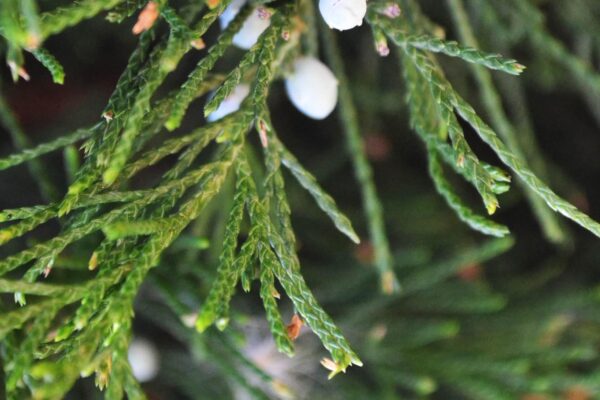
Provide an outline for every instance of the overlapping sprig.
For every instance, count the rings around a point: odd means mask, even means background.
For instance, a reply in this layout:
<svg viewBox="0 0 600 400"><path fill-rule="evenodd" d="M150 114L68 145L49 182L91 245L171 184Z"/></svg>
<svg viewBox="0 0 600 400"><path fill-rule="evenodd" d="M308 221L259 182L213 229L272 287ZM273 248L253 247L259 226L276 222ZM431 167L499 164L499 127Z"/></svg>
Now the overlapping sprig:
<svg viewBox="0 0 600 400"><path fill-rule="evenodd" d="M179 88L157 100L158 90L183 57L205 34L231 1L209 2L207 11L191 3L184 14L159 0L160 20L143 33L98 123L42 145L31 146L4 101L0 102L0 117L22 152L0 159L0 171L28 162L49 204L0 211L0 245L16 240L54 219L60 223L59 233L0 260L0 291L13 294L18 304L0 314L0 339L3 343L7 398L57 398L65 395L79 376L96 375L96 385L105 390L107 398L144 398L127 362L134 298L152 268L159 266L162 254L182 236L187 227L210 214L210 208L232 183L233 197L226 210L221 250L207 297L198 308L194 326L200 334L213 325L225 330L233 316L229 303L239 283L248 292L256 279L270 329L280 352L293 355L293 337L288 333L277 300L279 283L302 319L320 339L333 358L323 362L334 374L363 363L312 293L302 276L282 169L286 168L342 233L356 243L360 241L349 220L313 176L284 145L271 121L267 101L272 82L285 73L291 56L303 52L316 54L315 32L302 31L306 25L314 28L314 19L301 17L315 12L309 5L286 2L263 12L271 24L232 70L223 75L212 72L253 10L253 5L244 6ZM372 2L368 20L373 29L380 55L386 53L388 39L398 48L411 124L427 148L430 174L437 189L461 220L477 231L494 236L507 236L508 228L472 211L445 177L442 161L476 188L489 215L499 207L498 195L507 191L511 178L502 170L479 159L466 140L459 118L466 122L520 178L529 193L544 201L549 207L600 236L600 225L554 193L527 165L503 113L491 113L502 141L450 84L433 53L456 57L475 65L518 76L525 68L516 61L475 49L458 0L450 0L466 46L439 38L414 0L400 0L403 16L384 11L394 3ZM23 51L31 52L50 72L55 83L63 83L65 73L57 60L41 46L46 38L110 9L109 20L119 23L146 3L117 0L83 0L40 15L34 1L7 0L0 4L0 34L7 43L6 58L14 77L29 78L23 64ZM384 292L391 294L398 289L382 211L360 136L359 122L342 60L332 36L325 30L324 47L340 83L340 115L362 194ZM250 93L239 110L188 133L153 142L165 126L170 132L179 127L192 101L214 89L203 110L206 117L216 110L241 82L251 84ZM43 179L39 157L82 141L85 157L63 199L58 199L52 185ZM176 153L179 157L153 188L129 189L127 184L141 171ZM440 281L459 268L454 264L408 276L403 286L406 294ZM487 73L474 69L490 111L501 109ZM248 134L257 131L264 151L264 163L250 163ZM81 273L71 280L65 259L71 248L81 257L75 263ZM481 297L480 309L498 309L505 303L496 296ZM553 218L544 216L547 235L561 241ZM171 297L166 301L182 320L188 310ZM413 362L429 360L424 369L435 370L435 357L416 355ZM590 79L591 73L576 63L570 66L581 79ZM418 306L428 308L430 298L416 299ZM169 32L160 35L161 20ZM447 308L469 307L448 302ZM509 241L495 242L503 249Z"/></svg>
<svg viewBox="0 0 600 400"><path fill-rule="evenodd" d="M1 315L3 334L7 344L14 340L16 332L29 322L27 339L14 344L15 355L5 365L8 395L14 397L23 392L23 382L37 398L56 397L66 393L80 374L96 373L96 384L111 398L120 397L125 392L130 396L139 396L139 389L126 362L126 352L130 334L133 299L149 270L157 265L164 250L173 243L190 222L196 220L212 198L220 192L232 168L236 171L238 184L226 230L217 278L197 320L197 327L201 332L216 320L222 329L228 317L228 305L239 279L248 289L253 259L260 261L261 294L273 334L281 351L292 355L292 345L276 303L275 277L280 281L301 315L322 340L340 371L360 361L331 320L318 305L300 274L282 176L278 169L269 180L273 185L269 199L261 200L244 156L245 136L254 123L262 129L268 118L266 103L269 86L285 56L298 42L298 33L282 38L282 32L297 30L291 23L295 8L287 5L273 14L271 26L231 73L223 78L209 73L251 10L242 11L179 90L149 106L154 93L190 46L190 41L202 35L228 4L222 1L216 8L205 13L194 28L189 28L173 9L162 7L161 13L171 29L166 37L158 38L153 29L143 34L98 124L2 160L2 168L12 167L83 140L86 158L64 200L50 204L3 211L1 220L9 224L1 229L2 244L17 239L53 219L62 219L61 232L53 238L16 253L0 261L0 274L23 274L21 279L4 279L2 287L13 294L22 307ZM157 148L144 151L146 143L164 126L175 128L192 100L215 88L216 92L207 106L208 112L217 108L242 78L252 80L252 92L239 111L187 134L166 140ZM348 220L315 180L283 146L271 132L269 146L288 166L340 229L354 240L358 240ZM84 246L84 241L92 240L87 267L93 271L88 279L72 286L37 281L40 275L61 281L61 256L69 246ZM115 4L109 2L83 3L58 10L41 19L55 21L53 30L41 29L43 38ZM182 155L156 187L124 191L122 185L134 176L169 155L178 153ZM215 138L220 149L212 161L196 167L198 156ZM237 245L245 207L251 215L251 229L238 254ZM62 71L49 54L36 50L38 57L53 73L55 80L62 80ZM275 205L276 223L262 203ZM273 241L275 229L281 236L281 242ZM72 313L64 309L75 304Z"/></svg>
<svg viewBox="0 0 600 400"><path fill-rule="evenodd" d="M420 22L425 18L414 1L406 0L400 2L405 13L403 18L391 18L385 15L378 3L371 7L369 18L372 24L382 29L403 53L402 59L406 84L409 88L408 99L413 125L427 143L432 143L435 136L449 136L452 144L456 166L462 171L466 164L485 172L481 174L466 173L479 192L489 214L493 214L499 204L495 195L506 190L506 175L482 164L466 142L456 114L471 126L484 142L490 146L504 164L517 174L527 188L544 201L549 208L572 220L596 235L600 236L600 225L552 191L527 165L515 140L511 140L511 131L504 123L506 118L496 118L497 123L506 135L511 145L506 145L475 111L453 88L432 55L419 51L424 49L462 58L468 62L514 74L522 73L524 67L512 60L505 60L495 55L487 55L473 49L429 37L422 37L421 27L429 25ZM482 225L483 220L458 203L458 197L449 192L450 188L441 178L441 171L435 159L430 167L435 184L461 219L467 221L471 227L488 234L503 235L507 233L506 229L499 230L493 223ZM489 79L478 73L488 100L494 95ZM423 118L425 109L439 126L434 126ZM489 110L500 112L498 101L488 105ZM558 239L555 225L549 236ZM464 34L466 21L461 20ZM436 152L436 146L428 145ZM453 6L457 10L457 2Z"/></svg>

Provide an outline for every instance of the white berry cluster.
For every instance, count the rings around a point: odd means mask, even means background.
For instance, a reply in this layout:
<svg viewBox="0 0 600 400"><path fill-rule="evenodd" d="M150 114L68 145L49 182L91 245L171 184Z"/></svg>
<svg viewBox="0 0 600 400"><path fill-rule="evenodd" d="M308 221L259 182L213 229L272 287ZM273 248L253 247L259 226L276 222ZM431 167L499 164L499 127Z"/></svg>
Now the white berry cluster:
<svg viewBox="0 0 600 400"><path fill-rule="evenodd" d="M292 73L286 78L285 85L287 95L296 108L309 117L318 120L326 118L336 108L338 93L338 81L329 68L315 57L303 56L294 61ZM320 0L319 7L322 17L330 28L341 30L347 30L361 25L367 9L366 0ZM270 22L268 16L256 9L245 22L240 30L233 38L233 44L243 49L249 49L256 43L259 37L268 27ZM209 121L215 121L239 109L242 102L249 93L249 85L241 84L233 92L208 118ZM225 29L245 4L247 0L234 0L220 17L221 28Z"/></svg>

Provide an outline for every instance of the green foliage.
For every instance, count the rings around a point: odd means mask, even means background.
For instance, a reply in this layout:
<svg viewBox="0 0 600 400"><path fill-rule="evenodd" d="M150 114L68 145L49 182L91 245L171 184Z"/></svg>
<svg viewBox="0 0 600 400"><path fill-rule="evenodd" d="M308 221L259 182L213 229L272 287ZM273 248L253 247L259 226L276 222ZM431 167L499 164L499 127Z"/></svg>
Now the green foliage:
<svg viewBox="0 0 600 400"><path fill-rule="evenodd" d="M0 159L0 171L26 163L47 203L0 211L0 244L7 255L0 260L0 292L12 295L16 304L1 301L0 334L6 398L63 398L80 378L95 374L95 382L108 399L146 398L127 361L135 299L144 282L154 282L164 304L142 314L190 345L195 356L209 358L222 372L258 399L268 396L239 370L241 365L281 395L279 383L239 352L239 326L244 317L230 306L239 282L246 293L256 285L277 350L291 357L297 351L285 325L284 295L332 357L324 362L332 376L364 361L382 399L398 389L418 397L427 396L443 385L471 399L502 399L536 391L555 393L577 384L599 392L598 374L577 374L570 364L595 359L597 342L587 330L597 332L597 317L591 317L598 293L572 293L554 304L550 295L530 308L527 304L537 298L500 293L487 286L453 279L466 265L482 263L507 251L514 244L511 238L494 239L424 266L395 255L388 235L392 230L377 189L362 134L363 124L348 69L334 34L322 24L318 30L316 7L308 0L247 4L209 47L183 81L166 94L162 91L195 43L204 39L231 1L221 0L206 8L199 2L157 2L159 17L141 36L97 123L34 147L0 95L0 120L19 152ZM526 69L513 59L482 51L461 0L447 0L461 44L441 37L439 27L429 20L416 0L370 1L367 19L381 55L390 42L399 61L410 125L423 143L433 185L459 219L475 231L497 237L509 236L509 228L483 216L461 196L461 188L445 175L445 165L474 187L490 216L501 206L498 196L509 191L510 174L478 157L465 130L469 127L516 176L547 238L554 243L567 244L569 237L551 209L600 237L600 225L554 192L541 178L544 170L532 160L540 150L519 140L519 129L503 106L501 95L489 70L520 76ZM388 296L362 298L347 320L365 327L392 309L398 316L362 334L347 338L318 301L322 293L313 293L300 266L299 243L292 225L293 200L289 198L284 166L339 231L357 245L361 240L343 210L277 134L268 103L273 83L285 77L296 54L318 55L317 31L321 34L324 52L339 84L339 118L361 195L366 225L382 290ZM27 76L23 52L30 53L49 71L55 83L62 84L66 76L60 62L42 46L45 40L107 10L110 22L123 23L146 2L115 0L80 0L40 13L34 0L6 0L0 6L0 37L14 80ZM598 91L598 73L546 30L540 10L530 1L488 2L473 0L472 4L503 28L505 19L516 21L522 32L506 32L500 41L507 49L518 37L527 36L535 48L566 68L581 83ZM213 91L204 107L204 117L214 112L241 82L252 88L238 111L184 133L184 118L193 101ZM468 62L491 127L455 88L435 54L441 54ZM231 50L233 40L257 5L271 22L253 47L240 56ZM543 341L555 331L534 325L529 314L536 312L546 325L576 325L556 318L578 312L583 324L555 348ZM371 280L371 273L349 266L324 296L352 296L352 290ZM64 149L68 188L59 187L48 177L41 156ZM136 178L173 155L179 155L157 181L140 188ZM197 243L205 239L212 234L207 265L200 266ZM50 238L31 240L36 228L58 222ZM250 136L258 133L264 156L256 155ZM402 16L389 15L389 7L400 6ZM74 146L82 140L83 160ZM236 61L224 71L220 61ZM494 328L481 333L481 321Z"/></svg>

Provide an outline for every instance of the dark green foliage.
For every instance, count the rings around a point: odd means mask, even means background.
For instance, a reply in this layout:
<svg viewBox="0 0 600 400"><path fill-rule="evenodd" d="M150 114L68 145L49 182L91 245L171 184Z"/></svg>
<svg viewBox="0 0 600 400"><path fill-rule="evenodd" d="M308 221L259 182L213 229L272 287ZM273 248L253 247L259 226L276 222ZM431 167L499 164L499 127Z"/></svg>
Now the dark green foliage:
<svg viewBox="0 0 600 400"><path fill-rule="evenodd" d="M18 152L0 158L0 171L26 163L44 199L44 204L0 210L0 293L0 338L5 398L64 398L80 378L92 375L107 399L146 398L127 360L134 310L191 349L192 357L166 353L162 359L186 360L189 364L173 362L164 380L181 392L219 398L230 394L223 383L233 382L254 398L285 397L290 390L240 349L245 313L230 305L239 285L249 293L255 285L276 350L290 357L302 351L286 328L287 300L331 356L323 361L331 377L353 365L363 366L368 385L353 385L354 377L336 386L342 398L425 398L439 389L442 398L511 399L538 391L552 396L578 386L593 394L600 393L597 351L598 339L597 292L566 287L556 294L543 285L552 279L553 269L502 291L482 279L459 275L508 251L514 242L508 227L492 220L463 196L462 186L446 174L451 170L475 188L488 215L495 214L510 186L512 170L548 241L565 246L572 241L556 212L600 237L600 224L554 192L545 181L548 175L525 113L521 121L504 107L501 85L493 74L521 75L526 69L514 59L480 50L476 32L490 30L498 36L498 50L508 51L524 36L535 50L569 72L581 87L590 87L592 103L600 94L600 74L549 32L537 2L517 0L494 2L453 0L445 2L460 42L445 39L443 29L430 20L416 0L370 0L367 19L378 53L386 55L391 45L403 91L393 98L398 109L403 95L411 127L421 142L433 185L450 208L435 208L432 225L456 217L475 231L499 238L477 245L456 227L444 238L433 233L412 252L397 254L398 232L387 211L396 205L381 198L362 133L384 107L363 111L364 100L354 90L350 65L343 56L335 33L319 22L318 7L308 0L248 3L217 38L209 43L211 29L231 1L212 2L156 1L159 13L151 28L143 32L97 123L34 146L0 94L0 121ZM272 120L269 99L274 83L286 76L297 54L319 55L318 33L326 59L339 83L338 114L363 205L367 240L383 294L378 296L371 285L374 273L346 260L324 291L313 293L301 268L300 245L335 253L332 242L297 235L292 224L292 214L304 206L298 198L309 197L339 231L357 245L361 241L344 210L286 143ZM0 48L14 80L27 77L25 54L29 53L49 71L54 83L62 84L66 76L61 63L44 47L46 39L107 11L109 22L121 23L147 5L145 1L85 0L70 2L40 13L34 0L0 2ZM212 91L203 108L204 117L216 111L241 82L249 85L250 92L237 111L188 131L184 118L195 100ZM234 52L232 40L258 6L271 22L253 47L241 54ZM474 79L485 118L460 93L438 54L454 58ZM56 184L48 175L42 155L63 149L68 188ZM198 42L206 39L209 48L176 85L169 80ZM189 385L200 376L197 360L205 359L221 374L205 387ZM133 302L146 281L159 294L138 309ZM326 311L348 300L355 309L336 312L347 325L341 330ZM600 19L562 5L592 30ZM475 139L487 144L502 167L484 160ZM34 236L38 228L55 223L51 236ZM157 179L140 188L139 179L148 172ZM262 156L256 150L254 134L261 140ZM403 12L400 16L389 15L395 5ZM169 166L159 175L155 172L157 164ZM477 25L467 10L485 21ZM432 249L446 255L430 258ZM305 390L326 398L326 392Z"/></svg>

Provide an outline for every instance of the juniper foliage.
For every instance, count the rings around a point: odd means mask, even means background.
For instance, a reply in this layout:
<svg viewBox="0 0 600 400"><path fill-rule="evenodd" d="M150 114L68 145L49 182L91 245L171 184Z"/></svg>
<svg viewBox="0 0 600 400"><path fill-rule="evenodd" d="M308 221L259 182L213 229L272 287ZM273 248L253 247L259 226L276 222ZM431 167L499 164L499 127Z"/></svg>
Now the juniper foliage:
<svg viewBox="0 0 600 400"><path fill-rule="evenodd" d="M435 392L476 399L512 399L530 393L558 394L576 387L592 395L600 393L597 359L598 329L597 292L568 288L554 294L543 286L552 277L538 276L513 293L497 291L485 284L451 279L467 265L479 265L511 249L510 227L492 220L514 176L547 240L565 248L573 241L560 215L599 237L600 224L559 195L548 182L548 173L526 113L507 110L506 102L518 105L523 65L506 55L525 39L540 60L548 60L569 73L596 114L600 75L589 63L589 53L597 52L598 7L585 0L560 4L565 23L581 26L580 38L588 46L577 53L553 35L545 23L543 8L535 1L448 0L443 4L458 41L447 40L444 28L429 18L427 3L414 0L376 0L369 2L366 23L371 29L374 52L387 56L402 84L392 103L398 106L403 96L410 126L422 144L433 186L461 222L479 233L497 237L435 260L423 248L398 254L391 236L390 212L382 205L362 134L363 117L347 62L338 44L338 35L324 25L312 0L249 2L213 41L209 33L231 1L155 1L159 16L141 35L101 115L88 126L34 146L1 95L0 120L17 151L0 159L0 171L27 164L46 203L0 210L0 243L4 250L0 265L0 291L4 294L0 323L5 398L64 398L81 377L92 376L107 399L146 398L128 363L127 351L132 335L134 301L145 282L158 292L137 311L222 372L208 387L192 386L199 372L197 362L176 352L164 354L165 381L192 397L224 398L230 394L217 379L233 382L254 398L290 396L289 389L240 350L239 338L245 314L229 305L239 286L246 292L257 291L277 350L291 357L296 352L280 297L290 298L292 308L319 339L330 359L322 363L331 370L330 378L353 365L362 366L375 387L370 390L346 380L337 387L348 397L425 398ZM311 198L335 228L354 243L361 242L350 218L290 147L271 116L270 91L291 71L294 59L301 54L318 55L320 50L339 82L338 116L363 205L366 235L372 245L371 272L350 266L331 279L327 293L313 293L299 264L298 246L324 246L292 229L292 215L302 206L290 193ZM127 24L149 6L145 1L104 0L65 2L55 6L28 0L4 0L0 5L1 49L14 81L28 78L25 61L43 64L57 85L69 79L59 61L45 46L48 39L89 19L105 17L112 23ZM241 82L249 85L250 93L236 112L188 130L185 119L198 99L213 91L203 110L206 117L219 108ZM241 54L233 49L232 41L256 7L271 22L253 47ZM476 86L478 98L472 105L445 69L447 57L454 58ZM68 187L57 185L47 174L44 155L63 149ZM182 61L202 43L208 46L185 80L175 85L168 79L181 68ZM340 329L320 300L334 308L346 298L355 309L337 313L347 329ZM157 164L170 165L152 184L139 188L136 178L158 170ZM375 272L384 296L354 297L367 291ZM464 195L463 184L449 173L461 178L479 195L483 208ZM48 238L37 234L41 227L55 223L58 229ZM498 160L477 154L483 142ZM502 81L518 87L507 93ZM447 217L447 210L436 210L440 220ZM360 325L366 332L346 335Z"/></svg>

